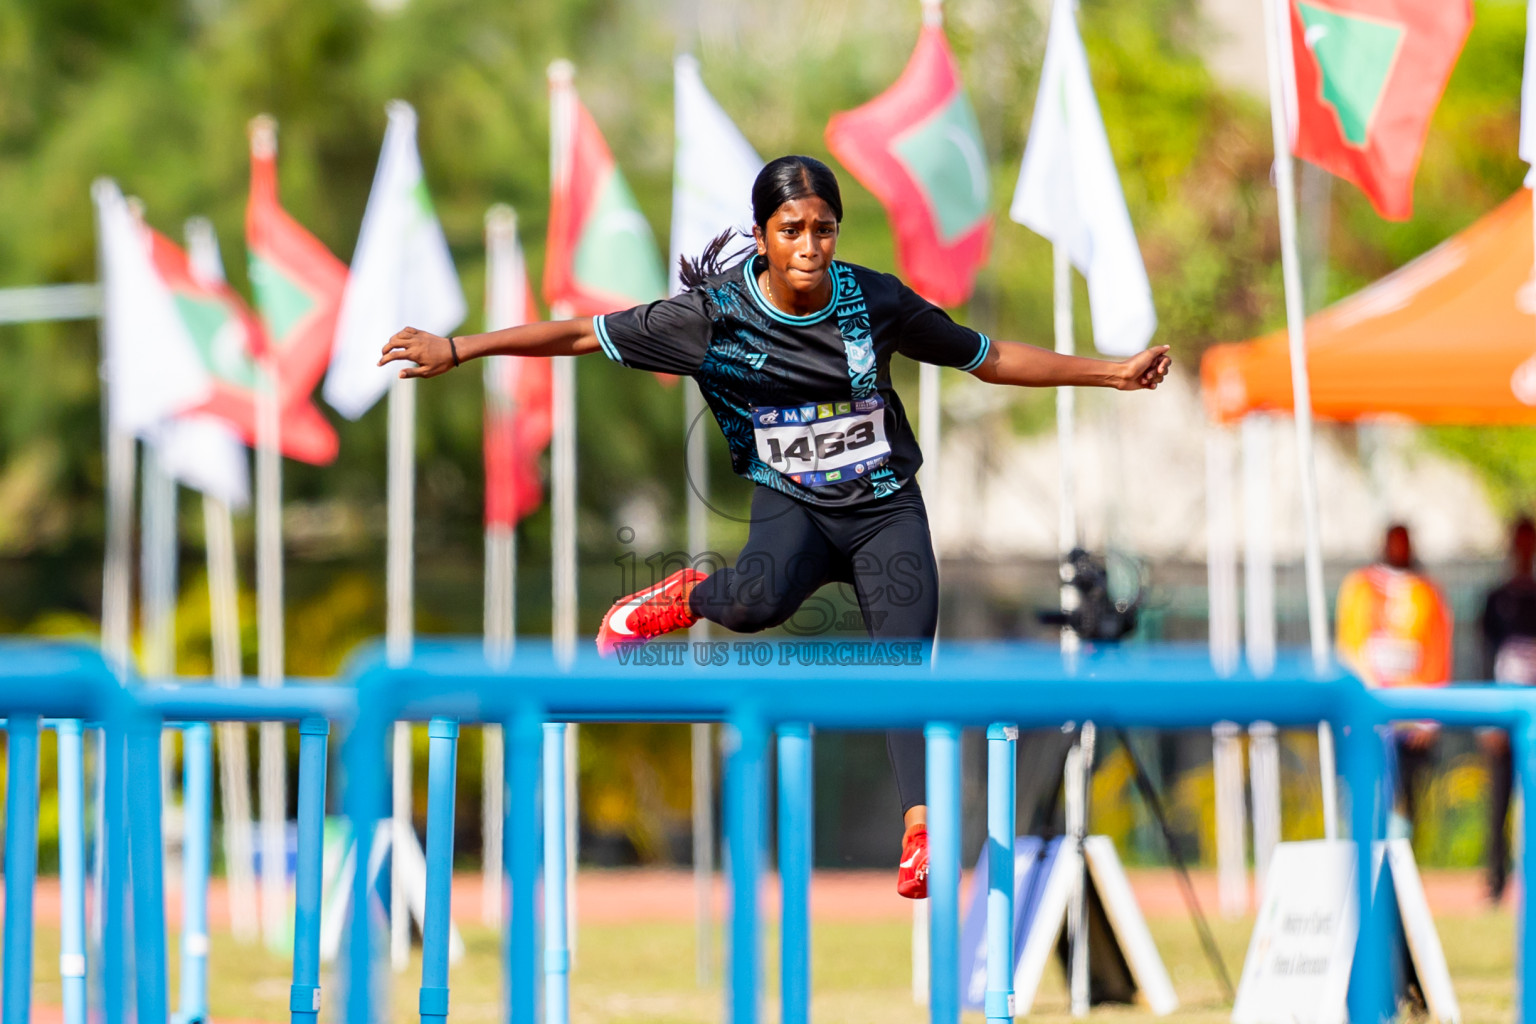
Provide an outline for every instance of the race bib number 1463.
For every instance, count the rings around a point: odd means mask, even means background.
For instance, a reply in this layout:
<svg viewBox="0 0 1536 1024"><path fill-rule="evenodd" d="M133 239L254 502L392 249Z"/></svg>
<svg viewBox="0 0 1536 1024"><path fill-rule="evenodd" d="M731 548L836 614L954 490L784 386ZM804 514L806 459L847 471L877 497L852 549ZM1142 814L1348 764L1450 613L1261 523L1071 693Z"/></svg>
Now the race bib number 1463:
<svg viewBox="0 0 1536 1024"><path fill-rule="evenodd" d="M887 461L891 452L886 436L883 398L878 396L858 400L785 407L759 407L751 410L758 458L797 483L807 486L821 486L863 476Z"/></svg>

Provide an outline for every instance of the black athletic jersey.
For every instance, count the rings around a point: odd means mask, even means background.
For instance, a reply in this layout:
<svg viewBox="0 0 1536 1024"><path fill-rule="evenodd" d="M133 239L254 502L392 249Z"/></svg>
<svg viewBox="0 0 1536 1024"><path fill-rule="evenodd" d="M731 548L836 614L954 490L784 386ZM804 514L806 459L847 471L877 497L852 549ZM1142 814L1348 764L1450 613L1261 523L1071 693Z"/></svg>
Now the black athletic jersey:
<svg viewBox="0 0 1536 1024"><path fill-rule="evenodd" d="M832 264L833 295L823 311L795 317L776 309L761 292L757 278L766 263L755 254L679 296L592 319L604 354L627 367L694 377L728 442L735 473L812 505L847 506L892 494L912 478L923 461L909 422L890 381L890 357L897 352L916 360L971 371L981 365L992 345L986 336L960 325L893 276L839 261Z"/></svg>
<svg viewBox="0 0 1536 1024"><path fill-rule="evenodd" d="M1523 640L1528 647L1536 638L1536 581L1528 577L1515 577L1505 582L1489 593L1480 622L1484 641L1485 668L1490 678L1497 678L1500 656L1510 657L1513 648Z"/></svg>

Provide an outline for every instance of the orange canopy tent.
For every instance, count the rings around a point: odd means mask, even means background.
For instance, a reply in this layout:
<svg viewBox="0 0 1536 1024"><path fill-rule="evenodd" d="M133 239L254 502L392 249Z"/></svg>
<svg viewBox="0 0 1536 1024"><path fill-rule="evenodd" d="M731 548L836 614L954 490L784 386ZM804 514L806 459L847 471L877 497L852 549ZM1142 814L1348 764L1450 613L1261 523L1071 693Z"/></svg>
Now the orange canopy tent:
<svg viewBox="0 0 1536 1024"><path fill-rule="evenodd" d="M1404 267L1307 320L1306 338L1314 415L1344 422L1372 416L1397 415L1425 424L1536 424L1536 281L1532 280L1533 246L1531 192L1523 190L1470 227ZM1290 411L1293 406L1287 334L1282 330L1250 342L1214 346L1205 353L1200 371L1207 410L1215 422L1232 422L1253 411Z"/></svg>

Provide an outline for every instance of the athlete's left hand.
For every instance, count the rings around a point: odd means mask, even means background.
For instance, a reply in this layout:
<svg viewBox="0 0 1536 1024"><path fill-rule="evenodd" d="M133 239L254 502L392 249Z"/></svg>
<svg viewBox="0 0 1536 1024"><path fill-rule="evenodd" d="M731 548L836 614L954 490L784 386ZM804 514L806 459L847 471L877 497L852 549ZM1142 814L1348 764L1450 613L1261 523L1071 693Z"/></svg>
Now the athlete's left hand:
<svg viewBox="0 0 1536 1024"><path fill-rule="evenodd" d="M1168 344L1150 348L1117 364L1114 386L1121 391L1154 390L1164 380L1171 367Z"/></svg>

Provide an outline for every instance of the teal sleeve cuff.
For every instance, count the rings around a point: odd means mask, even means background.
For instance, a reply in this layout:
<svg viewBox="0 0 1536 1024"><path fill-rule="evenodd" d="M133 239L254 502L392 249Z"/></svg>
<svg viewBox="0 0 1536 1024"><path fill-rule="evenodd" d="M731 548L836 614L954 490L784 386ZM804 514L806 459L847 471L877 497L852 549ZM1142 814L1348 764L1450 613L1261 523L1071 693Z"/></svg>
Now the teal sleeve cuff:
<svg viewBox="0 0 1536 1024"><path fill-rule="evenodd" d="M608 333L605 322L605 315L597 315L592 318L594 329L603 352L608 358L621 365L625 365L623 360Z"/></svg>
<svg viewBox="0 0 1536 1024"><path fill-rule="evenodd" d="M991 340L986 334L979 334L981 344L975 358L969 363L958 368L965 372L971 372L978 368L985 360L991 348Z"/></svg>

